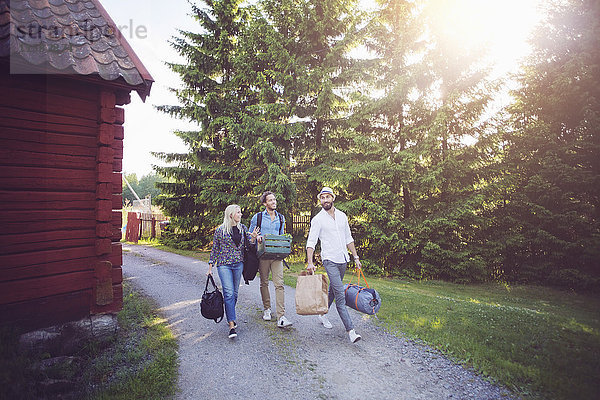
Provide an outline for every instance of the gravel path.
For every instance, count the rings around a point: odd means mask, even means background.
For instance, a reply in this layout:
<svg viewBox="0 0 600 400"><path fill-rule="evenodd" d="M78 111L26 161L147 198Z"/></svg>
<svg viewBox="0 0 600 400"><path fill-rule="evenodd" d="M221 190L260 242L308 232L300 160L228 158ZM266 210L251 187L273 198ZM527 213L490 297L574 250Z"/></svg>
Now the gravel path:
<svg viewBox="0 0 600 400"><path fill-rule="evenodd" d="M334 329L325 329L314 316L299 316L295 313L294 288L286 287L286 316L295 324L286 330L278 328L275 321L263 322L258 278L240 288L237 310L238 318L238 337L233 340L227 338L228 328L224 321L218 324L203 318L199 311L199 303L206 279L207 263L191 258L165 252L144 246L123 244L123 272L126 280L157 301L179 343L180 371L178 399L354 399L513 399L508 391L485 381L470 371L449 361L439 354L413 342L391 335L373 324L368 316L349 309L356 331L362 335L362 340L354 344L350 343L334 306L328 315ZM272 305L274 303L274 289L271 282ZM213 275L219 287L218 273Z"/></svg>

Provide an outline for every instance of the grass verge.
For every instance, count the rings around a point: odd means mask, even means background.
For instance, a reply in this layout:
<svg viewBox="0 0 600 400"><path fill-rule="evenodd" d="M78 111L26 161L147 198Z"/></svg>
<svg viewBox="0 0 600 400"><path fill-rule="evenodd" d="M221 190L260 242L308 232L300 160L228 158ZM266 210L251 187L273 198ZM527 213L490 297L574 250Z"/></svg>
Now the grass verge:
<svg viewBox="0 0 600 400"><path fill-rule="evenodd" d="M113 346L96 356L92 367L88 372L86 381L95 383L98 388L91 394L90 399L163 399L173 397L177 388L178 366L177 341L166 325L166 321L155 312L157 307L153 301L136 291L125 281L124 286L124 306L118 317L120 328L119 338Z"/></svg>
<svg viewBox="0 0 600 400"><path fill-rule="evenodd" d="M102 347L95 343L91 343L71 358L69 364L59 364L50 369L41 370L37 367L42 361L54 356L50 354L25 355L17 351L18 333L15 329L0 329L0 399L49 399L53 398L76 399L165 399L173 397L177 387L178 367L177 342L164 321L156 312L156 306L150 299L135 291L128 283L124 281L124 306L118 317L120 327L116 339L107 345ZM59 391L48 392L42 381L57 380L66 382Z"/></svg>
<svg viewBox="0 0 600 400"><path fill-rule="evenodd" d="M404 336L435 348L456 362L472 368L484 376L506 386L522 397L533 399L597 399L600 395L600 296L591 294L582 294L535 286L513 286L497 284L475 285L461 285L438 281L420 282L378 278L368 278L369 285L377 289L382 298L382 305L377 315L379 323L398 336ZM285 273L286 284L295 286L298 274L306 267L302 262L293 262ZM343 281L357 280L350 270Z"/></svg>
<svg viewBox="0 0 600 400"><path fill-rule="evenodd" d="M598 398L600 391L600 335L600 323L599 318L600 300L597 296L580 294L535 286L475 285L466 286L440 282L410 282L370 278L370 283L379 291L383 301L378 316L381 322L393 332L402 333L411 338L421 340L454 359L503 384L525 398L580 399Z"/></svg>

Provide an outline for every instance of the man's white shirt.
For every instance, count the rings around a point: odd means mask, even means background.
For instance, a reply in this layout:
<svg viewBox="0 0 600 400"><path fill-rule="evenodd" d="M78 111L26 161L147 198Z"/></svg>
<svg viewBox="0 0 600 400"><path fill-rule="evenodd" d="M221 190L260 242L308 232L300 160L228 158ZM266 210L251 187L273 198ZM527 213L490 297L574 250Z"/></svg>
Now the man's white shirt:
<svg viewBox="0 0 600 400"><path fill-rule="evenodd" d="M324 208L312 219L306 247L314 249L319 239L321 240L321 260L329 260L336 263L344 263L350 260L347 248L347 244L354 242L350 229L346 214L336 208L334 212L335 220Z"/></svg>

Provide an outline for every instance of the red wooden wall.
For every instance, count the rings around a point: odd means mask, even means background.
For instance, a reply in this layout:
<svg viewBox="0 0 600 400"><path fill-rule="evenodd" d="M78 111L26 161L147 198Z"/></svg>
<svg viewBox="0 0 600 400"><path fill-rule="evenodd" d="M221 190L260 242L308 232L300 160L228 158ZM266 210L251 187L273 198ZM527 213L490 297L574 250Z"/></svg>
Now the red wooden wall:
<svg viewBox="0 0 600 400"><path fill-rule="evenodd" d="M118 311L122 306L121 195L121 175L123 152L123 109L116 105L129 103L129 94L109 87L63 76L23 75L8 75L4 68L0 72L0 204L0 324L15 324L32 329L79 319L91 314Z"/></svg>

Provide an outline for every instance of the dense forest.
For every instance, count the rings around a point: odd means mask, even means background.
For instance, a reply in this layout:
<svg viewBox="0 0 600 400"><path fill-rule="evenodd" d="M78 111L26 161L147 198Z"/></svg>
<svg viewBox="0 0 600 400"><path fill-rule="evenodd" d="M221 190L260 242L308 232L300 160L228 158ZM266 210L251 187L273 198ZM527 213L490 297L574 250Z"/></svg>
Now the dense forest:
<svg viewBox="0 0 600 400"><path fill-rule="evenodd" d="M159 107L163 112L198 123L197 131L176 132L190 148L188 154L158 154L169 166L155 168L164 177L158 202L173 221L175 240L182 246L193 247L208 244L227 204L240 204L246 218L259 209L258 194L267 189L277 193L279 210L288 214L314 213L315 195L322 185L332 186L338 195L335 205L349 215L355 241L367 272L468 283L498 280L591 289L600 287L600 3L596 0L568 0L545 2L546 14L531 38L533 50L516 75L496 78L486 61L486 48L460 47L450 40L452 24L440 24L446 2L439 0L377 0L375 9L366 11L361 2L349 0L260 0L249 3L236 0L208 0L191 8L199 27L196 32L182 31L171 43L186 62L168 64L183 80L183 88L174 89L180 104ZM511 104L495 109L494 102L511 81Z"/></svg>

